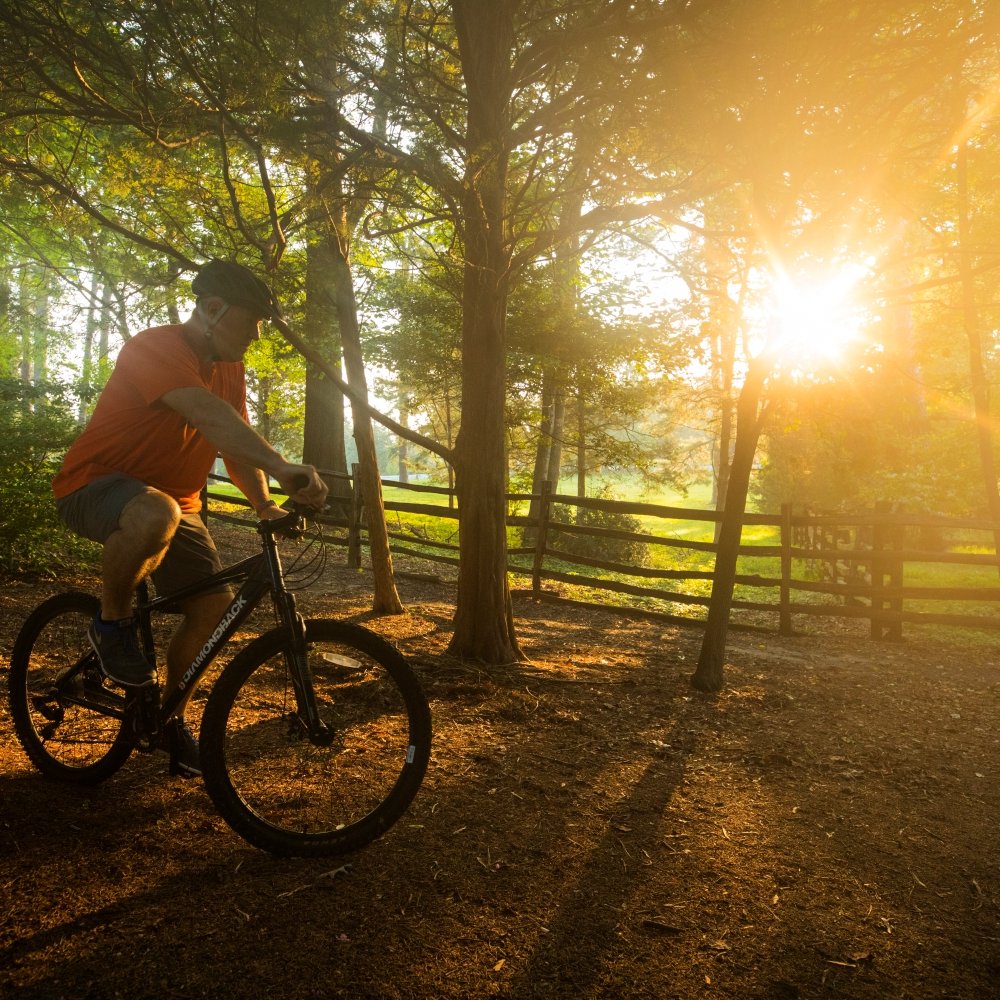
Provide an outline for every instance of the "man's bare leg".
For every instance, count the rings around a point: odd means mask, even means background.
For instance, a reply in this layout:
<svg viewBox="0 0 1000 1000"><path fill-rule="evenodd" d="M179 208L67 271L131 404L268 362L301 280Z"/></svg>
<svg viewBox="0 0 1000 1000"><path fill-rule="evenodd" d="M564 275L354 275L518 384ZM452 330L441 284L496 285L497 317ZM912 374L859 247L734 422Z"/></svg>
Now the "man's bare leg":
<svg viewBox="0 0 1000 1000"><path fill-rule="evenodd" d="M232 594L221 592L199 596L188 601L184 606L184 615L169 642L167 653L167 678L165 692L173 691L213 631L232 600ZM194 690L192 686L185 693L173 717L183 718L185 708Z"/></svg>
<svg viewBox="0 0 1000 1000"><path fill-rule="evenodd" d="M179 522L179 507L173 499L148 487L146 492L132 498L121 511L118 528L105 542L103 560L101 614L88 628L88 638L99 658L104 674L124 687L145 688L156 683L156 665L149 662L139 646L134 623L124 624L132 615L133 594L138 582L161 561Z"/></svg>
<svg viewBox="0 0 1000 1000"><path fill-rule="evenodd" d="M119 519L119 528L105 541L102 562L102 579L101 614L105 621L121 620L131 616L134 591L139 582L158 566L165 554L180 521L180 510L176 500L149 487L145 492L131 499L124 507Z"/></svg>
<svg viewBox="0 0 1000 1000"><path fill-rule="evenodd" d="M231 600L230 593L213 593L191 599L183 606L183 616L169 643L167 653L167 681L163 690L166 694L173 692L221 618ZM195 689L193 685L186 689L165 730L166 744L171 754L171 772L187 778L201 775L200 751L198 743L184 717L186 707Z"/></svg>

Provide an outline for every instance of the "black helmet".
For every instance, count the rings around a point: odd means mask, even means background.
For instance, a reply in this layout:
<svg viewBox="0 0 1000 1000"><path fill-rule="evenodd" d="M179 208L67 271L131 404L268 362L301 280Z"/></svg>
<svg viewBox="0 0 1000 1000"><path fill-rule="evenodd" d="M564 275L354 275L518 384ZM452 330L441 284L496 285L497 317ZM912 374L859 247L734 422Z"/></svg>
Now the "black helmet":
<svg viewBox="0 0 1000 1000"><path fill-rule="evenodd" d="M268 285L247 268L237 263L214 258L202 266L192 281L191 288L197 299L206 296L217 296L232 305L243 307L267 319L281 318L280 306Z"/></svg>

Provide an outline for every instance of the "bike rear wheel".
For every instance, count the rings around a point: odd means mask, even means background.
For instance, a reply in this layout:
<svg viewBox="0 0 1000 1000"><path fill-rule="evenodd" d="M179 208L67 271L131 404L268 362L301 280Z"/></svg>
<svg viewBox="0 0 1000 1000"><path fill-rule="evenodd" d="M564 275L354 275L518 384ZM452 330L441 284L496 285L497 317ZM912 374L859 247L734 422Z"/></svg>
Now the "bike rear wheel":
<svg viewBox="0 0 1000 1000"><path fill-rule="evenodd" d="M306 621L308 656L319 714L332 732L328 745L311 742L300 724L289 665L291 639L286 630L276 629L255 640L229 664L214 687L205 709L200 733L205 786L219 812L237 833L256 846L277 855L316 856L341 854L363 847L383 834L407 809L422 781L430 754L431 720L426 700L411 667L391 644L363 628L331 620Z"/></svg>
<svg viewBox="0 0 1000 1000"><path fill-rule="evenodd" d="M36 767L50 777L82 784L99 783L114 774L132 754L132 742L123 729L124 696L104 679L87 637L87 627L100 608L96 597L79 591L54 596L40 605L28 616L14 644L8 681L10 710L17 738Z"/></svg>

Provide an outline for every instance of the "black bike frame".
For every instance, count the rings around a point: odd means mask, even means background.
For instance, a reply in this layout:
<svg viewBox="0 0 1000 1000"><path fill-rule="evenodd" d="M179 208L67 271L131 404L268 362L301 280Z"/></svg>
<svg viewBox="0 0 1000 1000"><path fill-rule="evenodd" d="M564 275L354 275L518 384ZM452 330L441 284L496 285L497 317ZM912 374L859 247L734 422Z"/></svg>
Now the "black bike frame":
<svg viewBox="0 0 1000 1000"><path fill-rule="evenodd" d="M308 670L303 667L305 649L304 622L296 610L294 597L285 587L275 534L297 523L298 513L292 512L287 517L258 523L257 529L262 539L263 551L196 583L163 596L150 599L147 583L143 580L137 591L137 608L143 645L151 662L155 662L155 650L151 624L151 613L176 611L185 601L219 585L243 581L232 601L184 674L179 684L162 703L159 716L164 722L171 717L187 691L199 681L220 650L256 608L266 594L272 593L281 623L291 634L293 655L288 664L300 711L311 737L319 735L326 729L319 720Z"/></svg>

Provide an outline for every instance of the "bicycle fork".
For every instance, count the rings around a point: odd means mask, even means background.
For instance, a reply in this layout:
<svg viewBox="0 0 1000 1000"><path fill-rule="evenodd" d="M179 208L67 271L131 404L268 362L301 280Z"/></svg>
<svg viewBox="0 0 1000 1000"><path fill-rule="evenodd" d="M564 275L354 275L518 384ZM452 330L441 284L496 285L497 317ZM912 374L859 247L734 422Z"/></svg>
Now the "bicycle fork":
<svg viewBox="0 0 1000 1000"><path fill-rule="evenodd" d="M291 679L296 701L296 723L311 743L323 747L331 745L335 737L335 732L320 716L310 667L304 619L296 610L293 596L285 592L279 603L279 614L291 636L290 646L284 653L286 668Z"/></svg>

